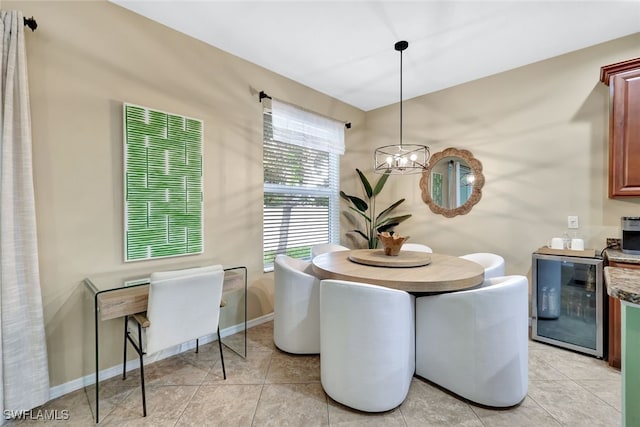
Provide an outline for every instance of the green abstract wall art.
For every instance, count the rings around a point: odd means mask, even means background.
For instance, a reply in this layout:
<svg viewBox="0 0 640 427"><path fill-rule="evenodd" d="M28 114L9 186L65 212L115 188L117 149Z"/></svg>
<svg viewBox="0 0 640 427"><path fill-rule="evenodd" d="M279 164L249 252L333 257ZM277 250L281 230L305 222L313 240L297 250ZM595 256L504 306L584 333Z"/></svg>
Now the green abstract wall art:
<svg viewBox="0 0 640 427"><path fill-rule="evenodd" d="M124 157L125 261L132 261L203 253L203 121L134 105L125 102L123 107L124 129Z"/></svg>

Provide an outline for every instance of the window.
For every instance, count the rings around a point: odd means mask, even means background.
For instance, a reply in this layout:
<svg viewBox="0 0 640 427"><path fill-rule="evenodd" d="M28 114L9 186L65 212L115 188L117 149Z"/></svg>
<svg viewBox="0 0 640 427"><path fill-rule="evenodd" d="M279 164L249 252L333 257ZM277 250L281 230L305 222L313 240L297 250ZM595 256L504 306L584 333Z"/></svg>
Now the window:
<svg viewBox="0 0 640 427"><path fill-rule="evenodd" d="M264 271L272 270L276 254L286 254L296 258L309 259L311 246L323 243L339 243L339 155L344 153L344 124L275 100L263 99L264 135L263 159L264 175L263 239Z"/></svg>

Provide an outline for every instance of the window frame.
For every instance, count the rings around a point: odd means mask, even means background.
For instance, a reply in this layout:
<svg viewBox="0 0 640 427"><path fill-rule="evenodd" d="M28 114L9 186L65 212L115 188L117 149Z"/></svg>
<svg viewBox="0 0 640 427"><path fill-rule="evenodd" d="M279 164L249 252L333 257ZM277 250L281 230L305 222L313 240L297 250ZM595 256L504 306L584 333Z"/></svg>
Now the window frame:
<svg viewBox="0 0 640 427"><path fill-rule="evenodd" d="M263 106L263 227L262 235L263 251L263 268L265 272L273 271L273 261L267 263L267 232L278 229L274 227L268 227L267 223L268 213L267 198L269 194L292 195L303 197L327 197L327 217L326 240L320 241L310 239L309 248L315 244L326 243L340 243L340 200L339 193L340 171L340 157L339 150L326 150L309 147L304 144L298 144L294 141L281 141L270 138L274 135L271 119L271 104L266 102ZM305 150L311 150L328 154L328 175L326 187L269 183L267 182L266 165L265 161L269 152L272 156L289 150L288 146L294 146L291 152L298 146ZM292 247L285 244L285 253L300 247L299 243ZM304 256L298 256L292 253L295 258L310 260L310 252ZM278 150L269 149L270 144L278 145ZM305 110L299 109L306 115L313 114ZM317 115L317 117L323 118L323 116ZM342 139L339 143L344 144ZM273 258L278 255L277 251ZM286 167L281 170L286 171Z"/></svg>

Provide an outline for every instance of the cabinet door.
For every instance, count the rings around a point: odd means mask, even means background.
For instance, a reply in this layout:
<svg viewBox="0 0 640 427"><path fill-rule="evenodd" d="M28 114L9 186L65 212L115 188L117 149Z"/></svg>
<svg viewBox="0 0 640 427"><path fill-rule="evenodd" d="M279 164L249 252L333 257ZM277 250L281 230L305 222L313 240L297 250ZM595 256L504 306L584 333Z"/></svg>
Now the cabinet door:
<svg viewBox="0 0 640 427"><path fill-rule="evenodd" d="M611 92L611 106L609 152L609 197L640 197L640 120L637 119L640 115L640 69L633 70L613 75L610 80Z"/></svg>

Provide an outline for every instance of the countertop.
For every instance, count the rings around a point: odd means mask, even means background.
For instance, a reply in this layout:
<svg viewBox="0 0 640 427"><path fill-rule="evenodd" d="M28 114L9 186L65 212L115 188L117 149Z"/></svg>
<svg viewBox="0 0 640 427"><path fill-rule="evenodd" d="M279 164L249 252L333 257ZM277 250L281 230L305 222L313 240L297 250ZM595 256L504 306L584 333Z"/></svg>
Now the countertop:
<svg viewBox="0 0 640 427"><path fill-rule="evenodd" d="M604 279L606 286L608 295L633 304L640 304L640 270L636 269L630 269L615 267L610 267L608 266L604 268Z"/></svg>
<svg viewBox="0 0 640 427"><path fill-rule="evenodd" d="M621 263L636 264L640 264L640 255L627 254L618 249L605 249L605 257L610 261Z"/></svg>

